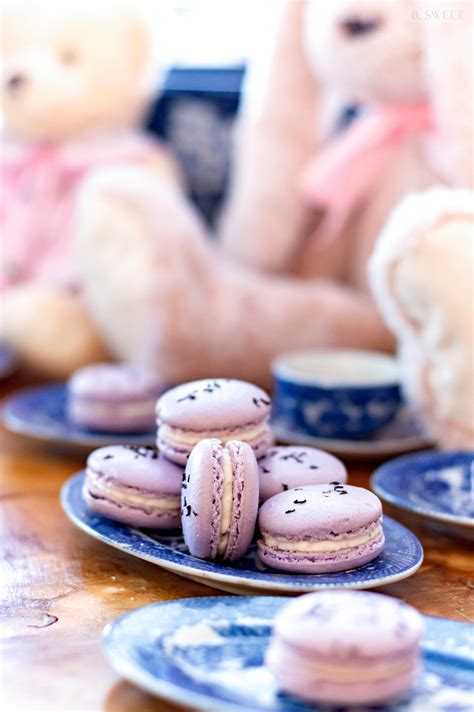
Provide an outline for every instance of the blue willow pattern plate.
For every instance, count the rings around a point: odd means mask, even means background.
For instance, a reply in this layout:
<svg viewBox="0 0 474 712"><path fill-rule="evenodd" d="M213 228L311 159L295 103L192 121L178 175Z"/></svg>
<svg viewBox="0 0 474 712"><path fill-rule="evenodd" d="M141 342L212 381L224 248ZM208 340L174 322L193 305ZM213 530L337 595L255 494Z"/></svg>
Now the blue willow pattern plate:
<svg viewBox="0 0 474 712"><path fill-rule="evenodd" d="M272 619L278 610L289 599L273 597L208 597L152 604L132 611L118 618L106 627L103 638L104 649L111 664L122 676L155 695L208 712L322 712L322 708L279 692L271 675L263 665L263 656L271 635ZM472 649L472 627L468 624L424 616L425 634L422 643L423 668L416 687L396 703L383 709L392 712L458 712L472 710L472 688L474 680L474 655ZM368 708L359 708L359 712L367 712Z"/></svg>
<svg viewBox="0 0 474 712"><path fill-rule="evenodd" d="M301 593L322 588L339 588L362 589L385 585L412 575L421 565L423 558L423 550L419 541L410 531L391 518L385 517L383 525L386 541L383 552L375 559L364 566L344 572L314 575L292 574L277 571L265 566L256 555L256 544L252 545L244 558L235 562L217 562L199 559L189 554L180 531L166 532L155 530L142 530L129 527L94 513L85 504L82 495L82 487L85 475L81 471L63 485L61 496L63 509L73 523L90 535L114 547L184 576L216 588L237 593L262 590L283 593Z"/></svg>
<svg viewBox="0 0 474 712"><path fill-rule="evenodd" d="M420 420L407 408L401 408L397 417L384 427L363 439L342 439L318 437L304 432L286 421L284 417L274 417L271 424L275 437L279 442L319 448L340 456L366 458L376 458L393 456L428 447L431 443Z"/></svg>
<svg viewBox="0 0 474 712"><path fill-rule="evenodd" d="M4 424L7 429L16 433L35 439L43 440L53 443L93 448L114 444L126 444L140 446L154 445L156 437L155 432L145 433L101 433L80 428L69 422L66 415L66 406L67 392L65 383L52 383L21 391L7 399L4 406L3 415Z"/></svg>
<svg viewBox="0 0 474 712"><path fill-rule="evenodd" d="M466 533L470 530L474 536L474 452L432 452L428 451L394 459L379 467L372 476L371 487L380 497L389 503L440 523L446 529Z"/></svg>

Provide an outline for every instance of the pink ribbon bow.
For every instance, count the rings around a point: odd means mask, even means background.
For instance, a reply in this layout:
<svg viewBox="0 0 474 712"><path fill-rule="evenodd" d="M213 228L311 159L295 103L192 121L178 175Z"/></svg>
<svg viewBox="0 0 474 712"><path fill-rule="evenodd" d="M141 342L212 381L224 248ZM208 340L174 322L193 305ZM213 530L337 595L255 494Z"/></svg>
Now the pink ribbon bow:
<svg viewBox="0 0 474 712"><path fill-rule="evenodd" d="M7 144L2 151L0 204L1 249L0 291L17 283L36 281L51 283L71 289L78 287L78 276L75 269L73 251L73 220L77 194L81 182L91 170L122 161L141 160L150 156L150 150L160 150L151 140L135 135L124 134L119 136L90 138L77 143L64 145L48 143L30 146Z"/></svg>
<svg viewBox="0 0 474 712"><path fill-rule="evenodd" d="M324 209L327 232L333 233L341 227L355 207L371 195L379 181L383 181L384 173L394 152L408 136L418 133L433 131L434 127L430 107L425 102L413 105L390 105L379 108L359 117L336 139L313 159L304 172L301 181L301 188L306 200L313 205Z"/></svg>

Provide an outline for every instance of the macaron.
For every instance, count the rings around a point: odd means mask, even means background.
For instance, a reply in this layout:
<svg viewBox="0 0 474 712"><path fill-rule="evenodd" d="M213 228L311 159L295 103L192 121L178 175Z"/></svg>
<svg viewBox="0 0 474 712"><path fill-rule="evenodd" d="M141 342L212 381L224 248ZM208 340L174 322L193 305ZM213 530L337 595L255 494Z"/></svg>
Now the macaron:
<svg viewBox="0 0 474 712"><path fill-rule="evenodd" d="M269 396L257 386L242 381L229 379L208 379L183 384L166 392L158 401L156 410L158 429L158 447L170 459L179 464L185 464L192 449L202 439L216 438L224 442L235 440L246 442L253 448L257 457L265 455L273 440L269 424L271 400Z"/></svg>
<svg viewBox="0 0 474 712"><path fill-rule="evenodd" d="M163 385L150 373L128 365L109 363L98 363L87 366L76 371L69 380L67 386L67 414L70 421L80 427L102 432L147 432L155 429L154 413L157 399L163 390Z"/></svg>
<svg viewBox="0 0 474 712"><path fill-rule="evenodd" d="M260 503L264 502L271 497L279 493L296 487L333 482L347 483L347 472L345 466L339 459L328 453L315 448L295 446L281 446L271 448L265 457L259 461L260 483Z"/></svg>
<svg viewBox="0 0 474 712"><path fill-rule="evenodd" d="M219 557L229 560L235 560L244 556L253 538L258 510L258 466L253 449L246 443L239 441L230 441L225 444L216 439L207 439L199 442L192 451L187 464L182 486L181 517L184 539L191 554L197 557L213 559Z"/></svg>
<svg viewBox="0 0 474 712"><path fill-rule="evenodd" d="M84 500L92 511L132 526L156 528L175 528L180 526L180 499L183 470L158 454L155 448L124 446L120 445L100 448L92 452L88 457L86 475L83 488Z"/></svg>
<svg viewBox="0 0 474 712"><path fill-rule="evenodd" d="M311 702L335 705L368 705L393 701L414 685L419 671L419 647L423 629L422 618L415 609L402 601L382 594L358 591L332 590L308 594L297 598L281 608L275 619L270 643L265 655L266 664L281 690Z"/></svg>
<svg viewBox="0 0 474 712"><path fill-rule="evenodd" d="M384 545L384 535L382 527L382 506L378 497L366 489L335 483L294 488L276 495L265 502L259 511L259 526L263 538L257 542L260 559L270 567L298 573L316 574L348 570L364 565L381 553Z"/></svg>

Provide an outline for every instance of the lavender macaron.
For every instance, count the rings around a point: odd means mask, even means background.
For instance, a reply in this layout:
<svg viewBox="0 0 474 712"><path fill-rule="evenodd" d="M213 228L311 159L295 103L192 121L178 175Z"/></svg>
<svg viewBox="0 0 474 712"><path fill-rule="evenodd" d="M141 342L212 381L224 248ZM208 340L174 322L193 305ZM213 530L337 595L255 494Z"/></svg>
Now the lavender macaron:
<svg viewBox="0 0 474 712"><path fill-rule="evenodd" d="M128 365L109 363L96 363L77 370L68 381L67 415L70 421L80 427L102 432L147 432L155 429L154 415L156 402L163 389L162 384L151 374Z"/></svg>
<svg viewBox="0 0 474 712"><path fill-rule="evenodd" d="M155 448L124 446L106 446L94 451L88 457L86 475L83 490L83 497L90 509L97 513L132 526L163 529L180 527L180 501L182 474L182 469L160 456Z"/></svg>
<svg viewBox="0 0 474 712"><path fill-rule="evenodd" d="M301 486L334 482L345 483L347 479L347 472L345 466L339 459L328 453L315 448L295 446L282 446L271 448L265 457L259 461L260 481L260 503L264 502L271 497L283 491Z"/></svg>
<svg viewBox="0 0 474 712"><path fill-rule="evenodd" d="M311 702L335 705L374 705L393 701L415 684L419 669L419 647L423 629L422 618L415 609L400 600L377 593L335 590L313 593L296 598L281 609L275 618L271 641L265 656L265 662L281 689Z"/></svg>
<svg viewBox="0 0 474 712"><path fill-rule="evenodd" d="M158 401L156 410L158 429L158 446L165 456L179 464L185 464L192 449L201 439L216 438L223 442L238 440L248 443L253 449L257 457L264 456L272 442L272 435L269 425L271 399L265 392L256 386L243 381L227 379L208 379L183 384L166 392Z"/></svg>
<svg viewBox="0 0 474 712"><path fill-rule="evenodd" d="M253 538L258 510L258 467L255 455L249 444L239 441L230 441L224 444L216 439L207 439L199 442L192 451L187 464L182 487L182 506L181 510L183 535L191 554L197 557L213 559L219 557L229 560L235 560L244 556Z"/></svg>
<svg viewBox="0 0 474 712"><path fill-rule="evenodd" d="M259 556L264 563L273 568L298 573L316 574L349 570L364 565L381 553L384 545L384 535L382 527L382 506L378 497L366 489L336 483L295 488L276 495L265 502L259 511L259 523L262 539L258 541Z"/></svg>

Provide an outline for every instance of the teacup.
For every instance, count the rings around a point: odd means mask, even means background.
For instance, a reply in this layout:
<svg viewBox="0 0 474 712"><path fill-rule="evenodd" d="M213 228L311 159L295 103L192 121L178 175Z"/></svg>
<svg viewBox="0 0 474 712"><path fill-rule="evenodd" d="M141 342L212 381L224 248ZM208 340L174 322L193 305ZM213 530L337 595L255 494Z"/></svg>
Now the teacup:
<svg viewBox="0 0 474 712"><path fill-rule="evenodd" d="M394 419L401 404L398 363L394 357L379 352L347 349L319 349L283 354L272 363L274 382L273 405L275 419L289 429L321 438L348 439L361 439L371 435Z"/></svg>

